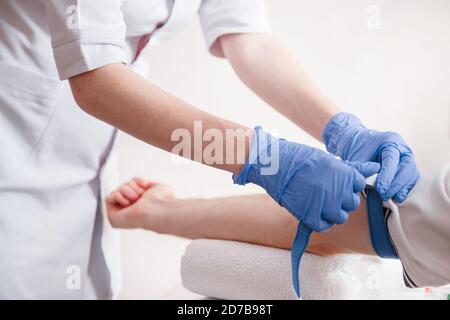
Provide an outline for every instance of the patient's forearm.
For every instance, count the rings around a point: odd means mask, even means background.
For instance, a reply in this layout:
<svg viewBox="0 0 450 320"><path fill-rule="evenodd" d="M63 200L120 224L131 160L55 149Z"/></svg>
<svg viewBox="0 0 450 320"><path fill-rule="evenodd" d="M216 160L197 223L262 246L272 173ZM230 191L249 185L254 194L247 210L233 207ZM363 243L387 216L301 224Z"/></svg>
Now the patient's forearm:
<svg viewBox="0 0 450 320"><path fill-rule="evenodd" d="M238 241L285 249L290 249L298 225L297 220L284 209L279 206L267 195L251 195L246 196L211 199L196 199L176 200L167 204L165 211L167 215L165 233L171 234L192 239L206 238ZM373 255L374 253L370 242L365 199L363 199L360 208L351 214L348 222L343 225L337 225L325 233L316 233L312 235L308 251L321 255L329 255L341 253L357 253Z"/></svg>
<svg viewBox="0 0 450 320"><path fill-rule="evenodd" d="M286 211L275 203L272 199L265 195L252 195L246 196L220 198L212 199L195 199L177 200L169 204L166 211L170 217L167 221L167 233L192 239L204 238L240 241L282 248L288 248L295 233L297 223L295 219Z"/></svg>
<svg viewBox="0 0 450 320"><path fill-rule="evenodd" d="M320 141L322 141L322 133L325 126L334 114L340 112L339 108L328 99L311 80L294 57L270 34L248 33L250 34L233 34L222 36L220 40L225 55L243 82L265 101L300 127Z"/></svg>
<svg viewBox="0 0 450 320"><path fill-rule="evenodd" d="M203 162L203 150L207 144L201 140L199 144L194 142L194 121L202 121L202 127L204 131L211 128L219 130L224 138L223 163L216 163L211 165L237 174L245 160L237 161L240 154L242 159L247 157L248 151L249 139L245 139L243 144L234 143L234 149L227 150L226 145L233 145L227 141L226 129L243 130L250 137L251 131L237 124L211 115L194 107L164 91L138 75L122 64L112 64L102 68L71 78L70 82L75 99L82 109L93 116L114 126L152 145L170 152L180 141L172 141L171 136L176 129L187 129L191 134L191 154L186 156L195 161ZM228 152L234 152L234 161L231 161ZM200 132L201 139L204 132Z"/></svg>

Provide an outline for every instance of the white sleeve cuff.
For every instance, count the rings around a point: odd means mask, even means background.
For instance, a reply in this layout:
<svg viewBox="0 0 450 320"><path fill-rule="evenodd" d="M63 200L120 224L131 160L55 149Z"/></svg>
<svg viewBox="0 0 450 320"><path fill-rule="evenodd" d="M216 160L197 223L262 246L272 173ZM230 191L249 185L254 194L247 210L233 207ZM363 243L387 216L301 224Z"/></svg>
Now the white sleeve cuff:
<svg viewBox="0 0 450 320"><path fill-rule="evenodd" d="M76 40L60 46L53 49L54 56L58 69L60 79L65 80L69 78L101 67L113 63L127 63L127 57L125 51L122 46L116 44L82 43L78 40Z"/></svg>
<svg viewBox="0 0 450 320"><path fill-rule="evenodd" d="M263 0L229 0L225 1L215 0L205 0L202 5L199 12L206 43L212 54L219 57L224 57L222 49L217 43L218 38L223 35L237 33L259 33L272 32L265 4Z"/></svg>
<svg viewBox="0 0 450 320"><path fill-rule="evenodd" d="M225 57L222 49L220 45L217 41L221 36L228 34L251 33L267 33L271 32L270 26L266 27L256 28L254 26L250 27L240 27L228 28L225 30L218 28L215 30L211 30L209 34L205 35L207 47L209 48L211 54L217 57L221 58Z"/></svg>
<svg viewBox="0 0 450 320"><path fill-rule="evenodd" d="M116 62L126 62L126 52L125 48L126 34L126 26L121 8L124 0L42 0L45 4L49 30L54 56L60 79L64 80L73 76Z"/></svg>

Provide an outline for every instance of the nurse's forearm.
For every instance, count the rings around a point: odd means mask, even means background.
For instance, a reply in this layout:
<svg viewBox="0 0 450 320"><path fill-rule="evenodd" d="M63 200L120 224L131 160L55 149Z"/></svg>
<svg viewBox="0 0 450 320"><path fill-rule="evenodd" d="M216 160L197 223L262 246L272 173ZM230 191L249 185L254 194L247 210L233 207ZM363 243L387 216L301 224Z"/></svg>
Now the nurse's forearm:
<svg viewBox="0 0 450 320"><path fill-rule="evenodd" d="M236 34L222 36L220 40L225 55L232 65L238 75L244 83L265 101L300 127L317 139L322 142L322 133L325 126L334 114L340 112L339 108L325 96L311 80L294 57L270 34L260 33Z"/></svg>
<svg viewBox="0 0 450 320"><path fill-rule="evenodd" d="M204 132L208 129L215 129L223 135L223 152L219 157L224 160L206 164L238 174L243 163L242 159L248 157L249 137L240 145L233 137L234 145L227 138L226 129L239 130L250 136L252 131L232 122L219 118L193 107L159 88L138 75L122 64L112 64L96 70L71 78L70 82L73 94L79 106L87 113L118 128L127 133L152 145L170 152L182 139L172 141L171 136L176 129L187 129L190 133L191 154L184 155L192 160L204 163L203 150L211 142L204 142L202 138ZM194 142L194 121L201 121L202 131ZM229 154L234 151L233 157Z"/></svg>

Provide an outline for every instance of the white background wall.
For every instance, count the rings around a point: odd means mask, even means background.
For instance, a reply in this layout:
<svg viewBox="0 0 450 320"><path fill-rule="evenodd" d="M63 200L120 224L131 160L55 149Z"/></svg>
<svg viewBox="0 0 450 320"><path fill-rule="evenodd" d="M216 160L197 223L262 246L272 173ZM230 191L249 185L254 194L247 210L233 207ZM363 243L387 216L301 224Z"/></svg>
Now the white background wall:
<svg viewBox="0 0 450 320"><path fill-rule="evenodd" d="M368 126L384 130L394 130L400 132L415 150L420 167L424 174L450 160L450 0L370 0L314 0L266 0L274 31L299 60L310 75L328 95L345 110L357 114ZM261 125L276 130L285 138L317 146L321 146L288 121L273 111L239 82L227 62L213 57L208 54L198 22L194 21L190 26L171 41L157 47L147 49L146 58L150 64L149 79L174 94L207 111L249 126ZM137 175L172 185L180 197L208 197L258 192L256 187L245 188L232 185L230 174L194 164L175 165L168 154L122 134L119 147L122 181ZM179 261L187 241L142 231L125 231L123 235L124 298L183 298L171 294L173 288L179 286ZM373 5L381 10L381 29L371 27L369 15Z"/></svg>

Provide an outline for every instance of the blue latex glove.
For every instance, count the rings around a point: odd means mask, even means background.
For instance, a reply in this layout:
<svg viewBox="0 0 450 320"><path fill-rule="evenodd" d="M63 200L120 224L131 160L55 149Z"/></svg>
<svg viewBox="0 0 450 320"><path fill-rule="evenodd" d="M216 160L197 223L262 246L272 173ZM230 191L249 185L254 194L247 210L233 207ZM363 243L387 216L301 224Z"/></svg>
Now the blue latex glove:
<svg viewBox="0 0 450 320"><path fill-rule="evenodd" d="M399 203L404 202L410 192L415 185L420 176L412 151L400 135L394 132L381 132L367 129L358 118L353 115L345 113L340 113L333 117L324 129L323 138L328 151L344 160L356 162L377 162L381 164L381 170L378 176L376 184L376 190L384 201L392 199Z"/></svg>
<svg viewBox="0 0 450 320"><path fill-rule="evenodd" d="M330 228L335 224L341 224L346 222L350 212L356 210L360 204L360 198L358 194L366 186L365 177L371 176L379 171L380 167L378 163L355 164L342 162L331 155L318 149L276 138L265 132L258 126L255 130L255 135L251 146L249 159L239 174L233 177L234 183L241 184L253 183L263 187L272 198L304 224L314 231L323 232ZM268 164L268 159L275 159L278 158L279 167L274 172L266 169L274 167L275 160Z"/></svg>

